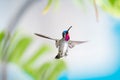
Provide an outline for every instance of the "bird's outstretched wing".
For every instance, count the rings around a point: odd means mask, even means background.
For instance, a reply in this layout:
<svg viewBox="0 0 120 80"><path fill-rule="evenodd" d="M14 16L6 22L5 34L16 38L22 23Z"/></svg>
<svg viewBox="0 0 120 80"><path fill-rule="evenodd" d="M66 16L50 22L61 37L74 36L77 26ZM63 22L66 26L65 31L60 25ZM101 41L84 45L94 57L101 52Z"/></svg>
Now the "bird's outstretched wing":
<svg viewBox="0 0 120 80"><path fill-rule="evenodd" d="M46 38L47 39L54 40L57 48L58 48L59 44L59 40L57 39L52 38L47 36L35 33L35 35L39 36L40 37Z"/></svg>
<svg viewBox="0 0 120 80"><path fill-rule="evenodd" d="M88 42L89 41L71 41L71 39L68 43L69 48L72 48L76 45Z"/></svg>
<svg viewBox="0 0 120 80"><path fill-rule="evenodd" d="M47 38L45 39L55 40L56 42L57 39L52 38L41 34L35 33L34 34L40 37Z"/></svg>

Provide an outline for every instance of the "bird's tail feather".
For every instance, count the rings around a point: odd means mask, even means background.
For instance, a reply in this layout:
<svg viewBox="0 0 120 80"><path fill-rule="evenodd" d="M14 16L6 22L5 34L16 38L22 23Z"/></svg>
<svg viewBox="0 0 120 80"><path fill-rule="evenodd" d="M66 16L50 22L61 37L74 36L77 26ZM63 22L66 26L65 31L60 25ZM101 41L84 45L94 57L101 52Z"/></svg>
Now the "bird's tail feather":
<svg viewBox="0 0 120 80"><path fill-rule="evenodd" d="M55 57L55 59L60 59L61 58L60 54L57 54Z"/></svg>

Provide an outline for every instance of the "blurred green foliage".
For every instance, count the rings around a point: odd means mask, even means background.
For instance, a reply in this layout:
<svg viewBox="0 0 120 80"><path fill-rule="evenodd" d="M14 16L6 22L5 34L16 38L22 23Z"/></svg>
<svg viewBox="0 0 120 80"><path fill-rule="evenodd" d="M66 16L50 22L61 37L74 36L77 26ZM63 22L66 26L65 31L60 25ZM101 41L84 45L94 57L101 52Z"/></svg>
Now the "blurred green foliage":
<svg viewBox="0 0 120 80"><path fill-rule="evenodd" d="M4 32L1 32L0 35L0 44L5 36Z"/></svg>
<svg viewBox="0 0 120 80"><path fill-rule="evenodd" d="M54 0L48 0L48 2L46 6L43 11L43 14L46 14L48 11L53 1Z"/></svg>
<svg viewBox="0 0 120 80"><path fill-rule="evenodd" d="M32 42L33 42L32 38L27 36L22 36L18 38L18 34L16 32L10 39L10 46L9 44L8 49L7 53L9 53L5 56L9 55L7 59L7 63L14 63L20 67L22 69L28 74L34 78L34 80L57 80L58 76L60 75L62 71L66 69L66 65L64 61L62 60L54 60L54 59L51 61L47 61L40 65L38 66L40 67L35 68L37 67L33 67L33 65L36 61L38 58L42 58L40 56L44 55L51 50L48 46L48 45L43 44L42 46L38 47L38 50L26 61L21 63L21 59L23 55L24 56L25 51L30 47ZM5 36L5 32L0 32L0 55L2 58L3 53L2 55L3 50L2 52L3 46L1 44L5 43L4 42L4 39L6 35ZM39 62L42 63L42 61Z"/></svg>
<svg viewBox="0 0 120 80"><path fill-rule="evenodd" d="M116 17L120 17L120 0L98 0L98 3L103 10L107 12Z"/></svg>
<svg viewBox="0 0 120 80"><path fill-rule="evenodd" d="M114 16L119 18L120 16L120 0L96 0L96 2L99 6L101 8L105 11L109 13ZM48 0L48 2L43 11L43 14L46 14L49 10L52 4L52 3L56 3L54 4L57 5L58 7L58 5L60 1L61 0ZM86 6L87 7L86 5L85 7L85 0L73 0L73 2L77 5L83 6L82 7L84 10ZM91 1L93 5L93 0L92 1L90 0L87 1L91 3Z"/></svg>
<svg viewBox="0 0 120 80"><path fill-rule="evenodd" d="M55 6L53 7L58 8L59 4L59 0L48 0L48 2L44 9L43 8L43 12L41 13L46 14L47 13L52 5L53 3L54 5Z"/></svg>

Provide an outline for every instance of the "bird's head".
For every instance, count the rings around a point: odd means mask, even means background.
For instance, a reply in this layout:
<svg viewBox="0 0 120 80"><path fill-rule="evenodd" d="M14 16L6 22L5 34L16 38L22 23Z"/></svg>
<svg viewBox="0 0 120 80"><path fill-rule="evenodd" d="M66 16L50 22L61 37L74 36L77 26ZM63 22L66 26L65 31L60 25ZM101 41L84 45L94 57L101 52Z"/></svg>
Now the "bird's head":
<svg viewBox="0 0 120 80"><path fill-rule="evenodd" d="M62 35L65 40L68 41L70 39L69 32L69 31L72 27L71 25L68 29L68 30L63 31Z"/></svg>

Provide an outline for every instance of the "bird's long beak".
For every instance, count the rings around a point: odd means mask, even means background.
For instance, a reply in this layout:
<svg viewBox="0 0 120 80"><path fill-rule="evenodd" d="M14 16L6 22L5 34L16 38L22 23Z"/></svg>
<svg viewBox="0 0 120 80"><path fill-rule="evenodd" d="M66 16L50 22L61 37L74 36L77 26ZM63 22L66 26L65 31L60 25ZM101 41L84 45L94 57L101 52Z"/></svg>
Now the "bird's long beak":
<svg viewBox="0 0 120 80"><path fill-rule="evenodd" d="M69 32L69 30L73 27L71 26L70 26L67 31Z"/></svg>

